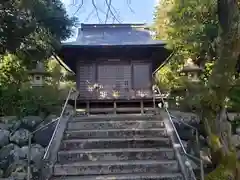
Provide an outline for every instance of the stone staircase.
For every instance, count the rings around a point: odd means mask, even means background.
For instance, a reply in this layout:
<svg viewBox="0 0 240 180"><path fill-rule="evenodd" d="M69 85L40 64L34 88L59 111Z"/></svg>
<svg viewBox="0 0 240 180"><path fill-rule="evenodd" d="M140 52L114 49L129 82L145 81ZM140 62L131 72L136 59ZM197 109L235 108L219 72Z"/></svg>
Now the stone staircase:
<svg viewBox="0 0 240 180"><path fill-rule="evenodd" d="M52 180L151 180L182 180L184 179L180 171L180 167L172 147L172 143L167 134L163 121L159 120L156 115L100 115L96 116L75 117L68 122L58 155L58 160L54 167Z"/></svg>

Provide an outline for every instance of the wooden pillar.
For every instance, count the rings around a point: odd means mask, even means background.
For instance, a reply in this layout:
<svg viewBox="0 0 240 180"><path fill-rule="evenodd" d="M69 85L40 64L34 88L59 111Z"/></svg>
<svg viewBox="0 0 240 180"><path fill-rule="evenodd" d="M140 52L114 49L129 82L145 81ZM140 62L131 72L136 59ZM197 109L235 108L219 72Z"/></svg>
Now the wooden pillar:
<svg viewBox="0 0 240 180"><path fill-rule="evenodd" d="M90 102L88 100L86 103L86 107L87 115L91 114L90 113Z"/></svg>
<svg viewBox="0 0 240 180"><path fill-rule="evenodd" d="M117 114L117 104L115 100L114 103L114 114Z"/></svg>
<svg viewBox="0 0 240 180"><path fill-rule="evenodd" d="M144 107L143 100L142 98L140 103L141 107L141 114L144 114Z"/></svg>
<svg viewBox="0 0 240 180"><path fill-rule="evenodd" d="M76 115L77 113L77 100L75 98L74 103L74 109Z"/></svg>
<svg viewBox="0 0 240 180"><path fill-rule="evenodd" d="M134 89L134 65L131 61L131 88Z"/></svg>

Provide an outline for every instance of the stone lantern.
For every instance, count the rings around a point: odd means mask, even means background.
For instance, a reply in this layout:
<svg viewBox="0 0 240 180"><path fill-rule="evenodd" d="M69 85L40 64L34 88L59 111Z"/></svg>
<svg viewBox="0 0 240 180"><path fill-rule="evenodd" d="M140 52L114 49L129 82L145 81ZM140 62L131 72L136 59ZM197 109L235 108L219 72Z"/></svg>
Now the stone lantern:
<svg viewBox="0 0 240 180"><path fill-rule="evenodd" d="M202 68L201 68L195 64L193 62L191 58L190 57L187 61L187 62L184 66L180 72L183 73L185 73L183 74L189 78L187 79L193 82L198 82L199 80L199 76L202 71Z"/></svg>
<svg viewBox="0 0 240 180"><path fill-rule="evenodd" d="M30 71L29 72L30 76L31 74L31 83L33 87L39 87L44 85L44 83L45 77L49 75L49 73L45 71L44 66L42 62L38 62L35 69L34 69Z"/></svg>

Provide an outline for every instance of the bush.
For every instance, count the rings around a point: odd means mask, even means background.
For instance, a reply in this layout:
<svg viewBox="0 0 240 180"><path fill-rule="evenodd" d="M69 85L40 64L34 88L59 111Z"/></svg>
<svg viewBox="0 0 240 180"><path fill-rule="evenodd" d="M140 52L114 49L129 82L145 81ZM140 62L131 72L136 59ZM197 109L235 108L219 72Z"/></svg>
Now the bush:
<svg viewBox="0 0 240 180"><path fill-rule="evenodd" d="M24 87L19 88L14 85L9 85L11 86L0 87L1 98L0 103L0 115L3 116L14 115L22 117L22 116L31 115L38 115L42 113L44 113L44 115L47 115L51 113L57 113L61 110L60 106L62 102L60 99L60 95L57 89L54 87L46 85L47 86L41 87L31 88L30 86L26 85L22 86Z"/></svg>
<svg viewBox="0 0 240 180"><path fill-rule="evenodd" d="M32 88L29 82L30 78L28 72L28 68L31 64L25 64L23 59L15 55L11 54L7 54L0 57L0 72L1 76L0 81L0 116L20 116L31 115L39 115L43 113L47 115L50 113L58 113L61 109L60 105L62 104L63 98L60 97L67 97L59 90L61 84L62 74L67 74L66 72L62 73L61 67L56 60L47 60L43 61L46 65L48 71L52 76L46 79L46 83L44 87L40 87ZM63 88L68 89L72 86L71 82L67 81L67 78L64 77L65 86Z"/></svg>

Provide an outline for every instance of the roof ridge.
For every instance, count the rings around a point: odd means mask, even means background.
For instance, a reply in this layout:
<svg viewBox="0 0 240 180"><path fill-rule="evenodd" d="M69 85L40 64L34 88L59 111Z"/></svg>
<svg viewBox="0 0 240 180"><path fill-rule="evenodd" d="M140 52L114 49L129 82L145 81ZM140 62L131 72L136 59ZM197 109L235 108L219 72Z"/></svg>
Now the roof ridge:
<svg viewBox="0 0 240 180"><path fill-rule="evenodd" d="M147 27L147 24L143 23L134 23L118 24L86 24L82 23L80 29L91 28L107 28L122 27L137 27L135 26L140 27Z"/></svg>

